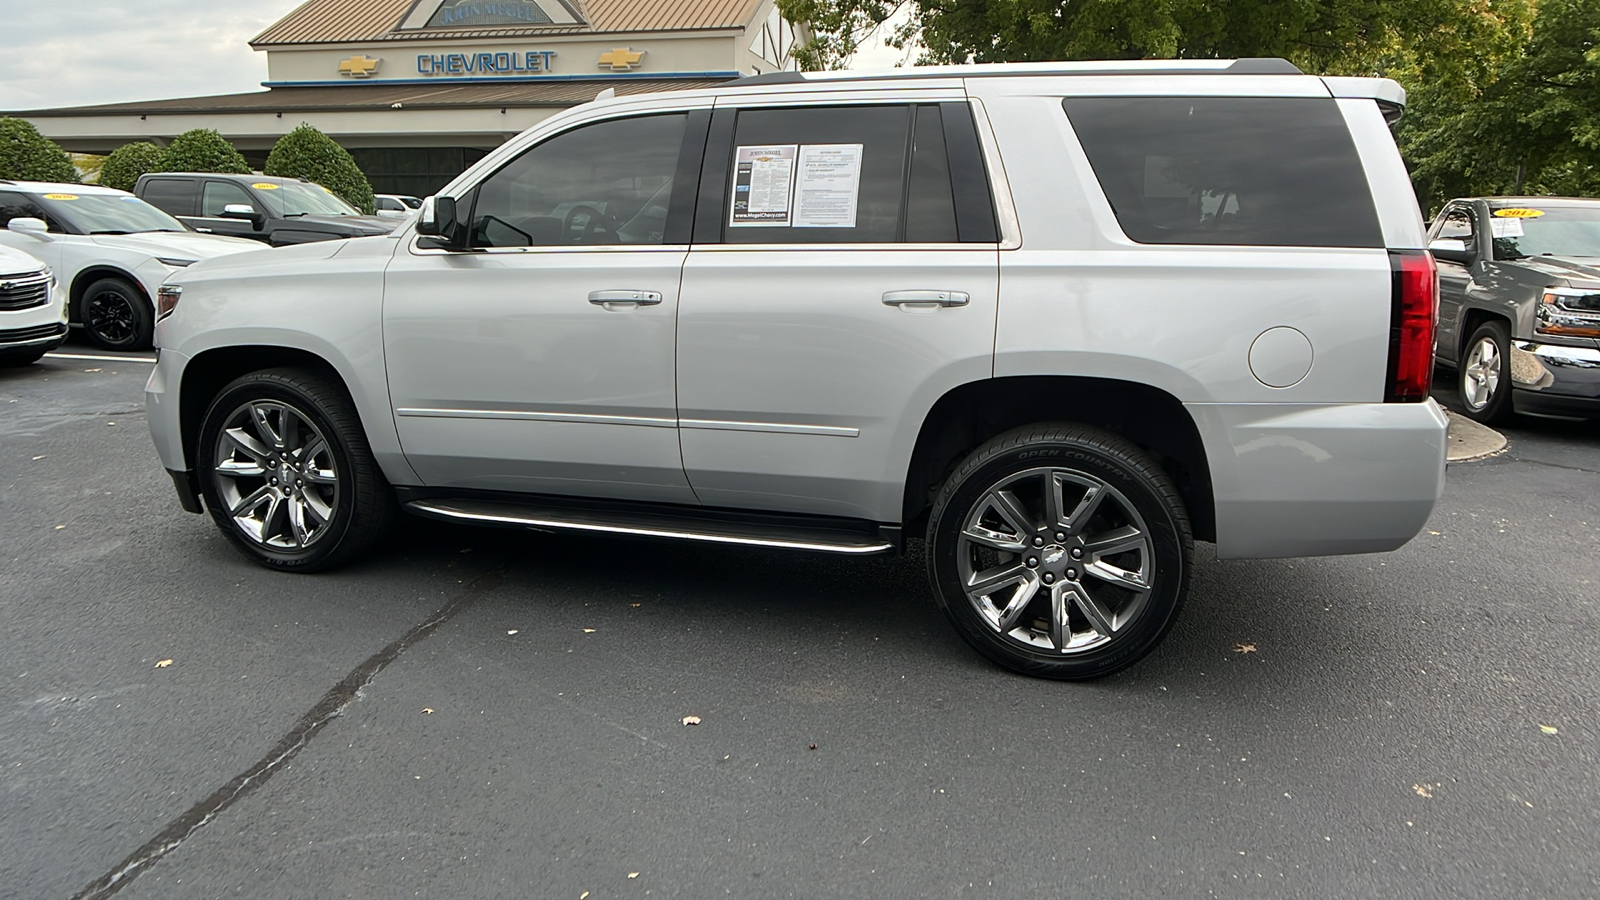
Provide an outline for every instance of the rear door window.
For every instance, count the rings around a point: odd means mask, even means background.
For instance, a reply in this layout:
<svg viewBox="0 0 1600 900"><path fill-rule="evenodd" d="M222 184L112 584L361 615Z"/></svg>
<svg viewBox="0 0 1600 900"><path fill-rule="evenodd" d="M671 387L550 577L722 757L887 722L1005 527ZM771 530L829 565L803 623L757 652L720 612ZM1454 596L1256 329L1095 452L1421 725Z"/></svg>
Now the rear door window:
<svg viewBox="0 0 1600 900"><path fill-rule="evenodd" d="M144 191L141 196L145 201L171 215L178 216L191 216L195 214L198 187L197 182L185 179L158 179L147 180Z"/></svg>
<svg viewBox="0 0 1600 900"><path fill-rule="evenodd" d="M1332 98L1145 98L1066 98L1063 106L1125 235L1139 243L1327 247L1383 247L1383 237L1365 174L1341 113Z"/></svg>

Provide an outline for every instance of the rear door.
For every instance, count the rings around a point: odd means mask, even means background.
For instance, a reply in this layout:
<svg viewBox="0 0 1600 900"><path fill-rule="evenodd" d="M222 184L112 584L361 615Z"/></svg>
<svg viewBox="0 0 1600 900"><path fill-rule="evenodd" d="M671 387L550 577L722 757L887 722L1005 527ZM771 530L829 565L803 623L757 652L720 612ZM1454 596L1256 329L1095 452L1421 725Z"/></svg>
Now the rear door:
<svg viewBox="0 0 1600 900"><path fill-rule="evenodd" d="M783 100L769 96L719 100L702 174L693 245L685 265L678 323L678 398L684 465L698 499L708 506L763 509L898 522L910 454L926 412L946 390L991 375L998 274L997 226L971 115L959 87L910 102L896 99L850 103Z"/></svg>

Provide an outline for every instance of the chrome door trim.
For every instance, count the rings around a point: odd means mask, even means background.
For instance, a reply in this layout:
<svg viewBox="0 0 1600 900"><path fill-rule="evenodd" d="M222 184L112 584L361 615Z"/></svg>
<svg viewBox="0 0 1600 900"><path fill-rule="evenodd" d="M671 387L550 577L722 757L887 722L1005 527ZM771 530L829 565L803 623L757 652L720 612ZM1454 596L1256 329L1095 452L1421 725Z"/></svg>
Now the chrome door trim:
<svg viewBox="0 0 1600 900"><path fill-rule="evenodd" d="M473 248L458 250L417 246L424 237L413 233L407 245L410 254L416 256L453 256L464 257L553 253L683 252L690 248L685 244L606 244L584 245L546 245L518 247Z"/></svg>
<svg viewBox="0 0 1600 900"><path fill-rule="evenodd" d="M1019 249L1022 244L1020 221L1014 203L1002 156L983 103L977 97L968 97L967 101L971 110L994 197L1001 239L998 247L1003 250Z"/></svg>
<svg viewBox="0 0 1600 900"><path fill-rule="evenodd" d="M518 420L523 421L569 422L591 424L607 424L673 428L677 426L677 421L669 418L535 411L454 409L426 408L396 408L395 415L409 417Z"/></svg>
<svg viewBox="0 0 1600 900"><path fill-rule="evenodd" d="M679 419L679 427L700 430L732 431L831 436L854 438L859 436L860 429L851 427L778 423L763 423L715 420Z"/></svg>

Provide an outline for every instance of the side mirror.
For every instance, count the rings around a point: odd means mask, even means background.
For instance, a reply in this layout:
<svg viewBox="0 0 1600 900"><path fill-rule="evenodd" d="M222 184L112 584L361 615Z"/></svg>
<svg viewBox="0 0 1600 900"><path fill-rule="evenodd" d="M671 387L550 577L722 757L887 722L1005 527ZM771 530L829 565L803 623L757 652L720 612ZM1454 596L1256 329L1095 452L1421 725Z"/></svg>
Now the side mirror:
<svg viewBox="0 0 1600 900"><path fill-rule="evenodd" d="M259 231L264 227L266 219L265 215L256 211L253 207L247 204L225 204L221 218L236 219L249 221L255 230Z"/></svg>
<svg viewBox="0 0 1600 900"><path fill-rule="evenodd" d="M45 221L32 217L18 217L10 220L7 227L10 231L30 237L43 242L50 242L55 240L54 236L48 233L48 227Z"/></svg>
<svg viewBox="0 0 1600 900"><path fill-rule="evenodd" d="M1475 259L1477 253L1468 247L1467 242L1461 239L1441 238L1431 241L1428 248L1430 252L1436 259L1453 262L1463 265L1471 265Z"/></svg>
<svg viewBox="0 0 1600 900"><path fill-rule="evenodd" d="M420 208L416 225L416 232L427 239L425 245L436 249L457 250L465 249L466 230L457 217L456 198L443 196L425 198Z"/></svg>

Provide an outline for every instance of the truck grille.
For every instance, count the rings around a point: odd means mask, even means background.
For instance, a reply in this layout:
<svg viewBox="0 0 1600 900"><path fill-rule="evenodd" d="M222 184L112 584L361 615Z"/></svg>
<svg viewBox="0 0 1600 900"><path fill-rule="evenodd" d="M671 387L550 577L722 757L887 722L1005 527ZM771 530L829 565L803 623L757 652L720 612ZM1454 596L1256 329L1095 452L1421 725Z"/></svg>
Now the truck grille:
<svg viewBox="0 0 1600 900"><path fill-rule="evenodd" d="M64 323L54 323L46 325L26 328L7 330L0 330L0 345L27 342L53 338L65 334L67 327Z"/></svg>
<svg viewBox="0 0 1600 900"><path fill-rule="evenodd" d="M40 274L20 277L10 277L0 276L0 309L5 311L25 309L45 305L49 300L49 280L47 275Z"/></svg>

